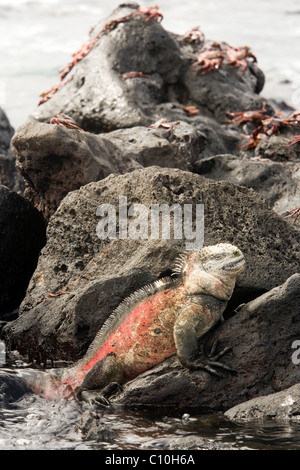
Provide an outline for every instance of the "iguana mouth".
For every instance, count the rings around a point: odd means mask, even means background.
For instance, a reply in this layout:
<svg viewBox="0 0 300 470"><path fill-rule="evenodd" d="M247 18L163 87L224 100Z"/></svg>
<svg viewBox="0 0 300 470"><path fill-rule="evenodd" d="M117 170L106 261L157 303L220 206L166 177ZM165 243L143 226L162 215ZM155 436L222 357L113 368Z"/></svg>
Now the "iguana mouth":
<svg viewBox="0 0 300 470"><path fill-rule="evenodd" d="M238 265L244 262L244 256L240 256L240 257L228 263L222 267L222 270L228 270L233 269Z"/></svg>

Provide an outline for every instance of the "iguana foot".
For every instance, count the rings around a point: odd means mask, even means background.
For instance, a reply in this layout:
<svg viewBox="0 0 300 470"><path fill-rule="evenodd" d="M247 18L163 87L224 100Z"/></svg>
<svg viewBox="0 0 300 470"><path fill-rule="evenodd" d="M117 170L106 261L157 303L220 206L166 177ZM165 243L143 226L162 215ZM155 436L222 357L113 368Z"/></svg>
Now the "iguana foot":
<svg viewBox="0 0 300 470"><path fill-rule="evenodd" d="M90 404L95 404L106 407L111 406L111 402L110 402L108 397L117 393L123 391L123 387L119 383L115 382L110 382L104 389L98 390L82 390L77 394L77 398L82 401L84 401Z"/></svg>
<svg viewBox="0 0 300 470"><path fill-rule="evenodd" d="M99 390L83 390L77 396L78 399L92 405L97 404L105 407L109 407L111 404L109 400L105 397L103 395Z"/></svg>
<svg viewBox="0 0 300 470"><path fill-rule="evenodd" d="M236 371L218 360L225 355L233 349L231 347L227 347L222 350L218 353L216 353L218 346L219 342L217 339L213 344L210 351L207 355L204 352L204 344L201 345L202 352L202 356L207 356L208 360L201 358L195 360L189 361L185 361L185 366L192 370L204 370L216 377L220 378L223 376L215 368L219 368L227 371L232 373L236 373Z"/></svg>

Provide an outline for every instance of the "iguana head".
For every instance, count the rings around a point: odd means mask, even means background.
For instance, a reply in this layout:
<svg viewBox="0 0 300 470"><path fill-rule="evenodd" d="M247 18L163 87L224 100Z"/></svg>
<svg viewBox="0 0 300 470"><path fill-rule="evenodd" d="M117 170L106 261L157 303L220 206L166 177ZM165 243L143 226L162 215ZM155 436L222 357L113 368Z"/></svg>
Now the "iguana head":
<svg viewBox="0 0 300 470"><path fill-rule="evenodd" d="M181 266L181 274L183 277L184 283L188 291L192 294L197 294L204 293L224 299L229 299L233 290L237 276L244 270L245 264L245 260L243 254L236 246L226 243L221 243L216 245L204 247L198 250L190 251L182 261Z"/></svg>
<svg viewBox="0 0 300 470"><path fill-rule="evenodd" d="M236 246L226 243L222 243L212 246L204 247L198 251L197 261L202 265L202 269L209 273L215 273L226 274L230 276L236 276L241 273L244 269L245 265L245 261L244 257L242 253Z"/></svg>

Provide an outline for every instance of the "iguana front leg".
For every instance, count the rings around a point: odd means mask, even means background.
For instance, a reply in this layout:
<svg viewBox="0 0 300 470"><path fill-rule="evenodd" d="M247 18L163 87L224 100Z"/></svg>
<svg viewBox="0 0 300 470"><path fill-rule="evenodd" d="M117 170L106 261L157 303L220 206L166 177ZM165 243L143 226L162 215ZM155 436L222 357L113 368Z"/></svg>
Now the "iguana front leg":
<svg viewBox="0 0 300 470"><path fill-rule="evenodd" d="M220 374L215 370L216 367L224 369L233 372L235 371L218 360L232 349L228 347L216 354L217 342L214 343L208 356L208 360L197 358L199 356L198 341L206 332L210 330L213 326L222 316L223 309L211 310L211 306L205 305L203 307L195 304L184 308L179 315L174 325L174 337L177 354L179 360L183 366L191 370L197 370L202 369L220 378Z"/></svg>

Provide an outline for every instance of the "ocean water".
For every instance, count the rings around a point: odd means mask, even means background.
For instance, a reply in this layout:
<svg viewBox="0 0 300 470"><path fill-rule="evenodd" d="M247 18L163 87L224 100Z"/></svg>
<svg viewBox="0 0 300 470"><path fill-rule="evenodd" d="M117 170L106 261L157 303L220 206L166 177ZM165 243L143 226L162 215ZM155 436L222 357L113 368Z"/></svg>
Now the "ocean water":
<svg viewBox="0 0 300 470"><path fill-rule="evenodd" d="M24 122L37 105L40 93L58 82L58 69L70 61L71 55L87 39L89 28L100 20L105 18L122 2L118 0L86 0L0 0L0 47L1 51L0 72L0 105L6 112L15 129ZM166 29L181 34L195 26L200 26L206 37L213 40L223 40L234 46L250 46L266 76L266 85L261 94L266 97L285 102L296 109L300 108L300 0L226 0L212 0L208 1L190 0L159 0L159 6L164 18L162 23Z"/></svg>

